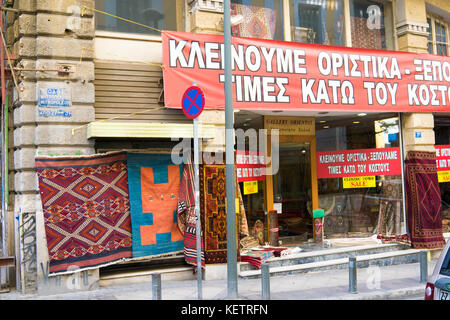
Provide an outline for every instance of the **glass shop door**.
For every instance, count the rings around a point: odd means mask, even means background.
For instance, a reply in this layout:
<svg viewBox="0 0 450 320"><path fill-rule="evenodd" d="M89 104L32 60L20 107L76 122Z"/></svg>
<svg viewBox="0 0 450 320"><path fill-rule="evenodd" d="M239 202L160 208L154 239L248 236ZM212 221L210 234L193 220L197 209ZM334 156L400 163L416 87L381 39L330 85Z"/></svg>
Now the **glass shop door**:
<svg viewBox="0 0 450 320"><path fill-rule="evenodd" d="M317 182L315 166L315 137L293 136L280 136L279 155L279 169L277 173L272 176L273 184L273 210L277 210L278 214L278 219L279 237L283 244L300 243L313 239L314 232L313 225L312 208L316 208L317 200Z"/></svg>

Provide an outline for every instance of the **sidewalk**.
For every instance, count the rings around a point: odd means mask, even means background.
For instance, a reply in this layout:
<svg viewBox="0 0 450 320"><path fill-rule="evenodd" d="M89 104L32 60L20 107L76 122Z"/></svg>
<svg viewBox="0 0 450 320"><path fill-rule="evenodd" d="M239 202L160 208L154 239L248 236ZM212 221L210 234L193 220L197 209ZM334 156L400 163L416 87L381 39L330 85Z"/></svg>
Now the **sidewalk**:
<svg viewBox="0 0 450 320"><path fill-rule="evenodd" d="M300 274L272 276L270 282L270 300L392 300L401 299L407 296L424 294L425 284L420 282L420 263L378 267L360 268L357 273L357 287L358 293L354 294L348 292L348 269L313 272ZM23 295L14 291L7 293L0 294L0 300L148 300L152 300L152 282L115 286L101 288L87 292L77 292L47 296L29 295ZM197 300L197 280L188 280L186 281L162 281L161 290L162 300ZM238 300L261 300L261 279L244 279L238 278ZM227 299L227 280L202 281L203 300L222 300ZM436 260L428 262L428 273L430 276L433 271Z"/></svg>

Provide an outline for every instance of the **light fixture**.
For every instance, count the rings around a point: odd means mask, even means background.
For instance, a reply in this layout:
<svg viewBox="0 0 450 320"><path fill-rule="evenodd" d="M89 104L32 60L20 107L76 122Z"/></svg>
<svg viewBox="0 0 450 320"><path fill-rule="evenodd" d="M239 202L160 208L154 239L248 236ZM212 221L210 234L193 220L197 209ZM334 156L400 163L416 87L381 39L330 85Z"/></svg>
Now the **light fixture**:
<svg viewBox="0 0 450 320"><path fill-rule="evenodd" d="M328 129L330 127L328 126L323 126L324 129Z"/></svg>
<svg viewBox="0 0 450 320"><path fill-rule="evenodd" d="M359 113L356 115L363 117L361 116L365 116L368 114L366 113Z"/></svg>
<svg viewBox="0 0 450 320"><path fill-rule="evenodd" d="M306 149L304 148L301 149L301 154L304 155L307 153Z"/></svg>
<svg viewBox="0 0 450 320"><path fill-rule="evenodd" d="M324 120L320 120L319 123L326 123L326 121Z"/></svg>
<svg viewBox="0 0 450 320"><path fill-rule="evenodd" d="M236 113L240 112L240 110L238 109L234 109L233 112Z"/></svg>
<svg viewBox="0 0 450 320"><path fill-rule="evenodd" d="M361 122L359 121L353 121L353 124L359 124Z"/></svg>

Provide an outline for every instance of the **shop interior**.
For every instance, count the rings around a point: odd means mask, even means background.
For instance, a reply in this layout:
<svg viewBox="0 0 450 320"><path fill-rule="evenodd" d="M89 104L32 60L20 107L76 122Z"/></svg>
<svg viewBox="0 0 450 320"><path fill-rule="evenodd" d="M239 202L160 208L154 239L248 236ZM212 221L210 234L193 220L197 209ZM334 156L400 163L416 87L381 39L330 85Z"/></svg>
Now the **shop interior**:
<svg viewBox="0 0 450 320"><path fill-rule="evenodd" d="M319 208L325 209L325 218L323 222L324 235L326 239L357 237L369 237L380 232L391 234L399 233L404 220L402 204L402 180L400 175L387 176L376 176L376 187L351 189L344 188L342 178L326 179L317 179L314 175L312 149L316 152L325 151L400 147L398 113L377 113L297 112L253 112L242 110L235 113L235 127L245 130L249 128L262 129L264 125L264 115L315 117L315 134L313 138L306 136L279 136L279 171L269 179L258 181L258 193L243 195L250 233L258 221L264 224L265 243L269 241L267 206L272 205L277 212L280 245L285 245L309 242L314 240L312 204L314 194L313 182L317 183L316 189ZM383 226L378 221L382 211L387 212L388 219ZM267 192L268 183L272 184L271 192ZM273 199L267 199L267 194L273 194Z"/></svg>

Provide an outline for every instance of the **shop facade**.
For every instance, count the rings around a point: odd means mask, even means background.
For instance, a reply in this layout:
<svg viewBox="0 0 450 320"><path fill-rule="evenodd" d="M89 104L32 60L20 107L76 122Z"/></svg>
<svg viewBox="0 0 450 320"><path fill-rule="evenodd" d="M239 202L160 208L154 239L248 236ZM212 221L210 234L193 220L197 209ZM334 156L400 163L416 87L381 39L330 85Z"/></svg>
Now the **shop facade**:
<svg viewBox="0 0 450 320"><path fill-rule="evenodd" d="M8 42L15 51L17 67L33 71L17 70L20 76L19 90L10 83L13 98L11 108L12 118L10 156L10 217L10 254L17 257L17 268L8 277L23 292L39 291L43 293L69 290L86 290L101 279L101 270L93 268L79 273L75 281L72 275L49 276L47 249L39 186L34 159L41 156L83 156L123 150L139 154L167 154L179 145L183 138L192 138L192 121L185 116L179 107L170 106L171 95L166 91L178 85L163 74L166 56L160 30L185 33L195 40L196 34L223 35L223 1L133 1L124 6L121 1L77 1L73 4L58 4L50 11L38 2L31 4L16 0L13 7L19 12L8 11ZM367 111L367 104L344 108L342 102L333 108L310 108L301 103L287 108L283 104L288 94L277 93L271 107L254 105L235 110L235 129L250 135L255 134L260 158L268 161L276 148L280 160L265 167L248 160L252 147L249 138L244 141L243 159L243 163L236 162L239 186L247 226L240 237L253 236L262 244L270 242L272 226L268 213L277 211L279 245L293 245L316 240L312 211L321 208L325 210L324 233L326 239L378 236L384 240L403 241L408 233L404 159L409 151L436 153L435 145L450 146L448 127L449 107L441 101L431 112L415 111L411 108L384 107ZM448 56L449 8L445 0L414 1L342 0L297 0L245 1L232 1L232 34L236 37L259 39L271 46L277 40L284 49L301 49L300 43L314 50L325 44L330 60L333 52L346 52L345 48L353 48L350 53L361 56L370 52L381 57L383 50L394 56L396 51ZM225 150L223 103L204 110L199 119L203 152L214 155ZM54 87L70 90L70 106L51 108L39 104L37 90ZM450 182L439 181L440 197L446 204ZM372 175L355 175L358 165L375 168ZM291 66L301 73L310 64L301 64L301 54ZM247 176L248 170L256 167L265 173L253 179ZM15 233L16 226L25 226L34 232ZM221 83L197 81L198 86L217 86ZM254 91L241 98L247 101L258 94ZM45 71L45 69L68 68L69 72ZM380 100L391 91L380 90ZM446 210L442 210L442 221L449 218ZM209 49L219 54L221 45ZM220 66L220 60L211 59L210 63ZM271 175L271 165L275 165L277 172ZM317 92L307 99L319 99ZM354 97L359 99L360 92L354 91ZM435 58L447 63L449 58ZM338 170L335 160L341 159ZM378 159L369 164L371 156ZM286 84L280 79L279 88ZM131 23L116 16L141 24Z"/></svg>

